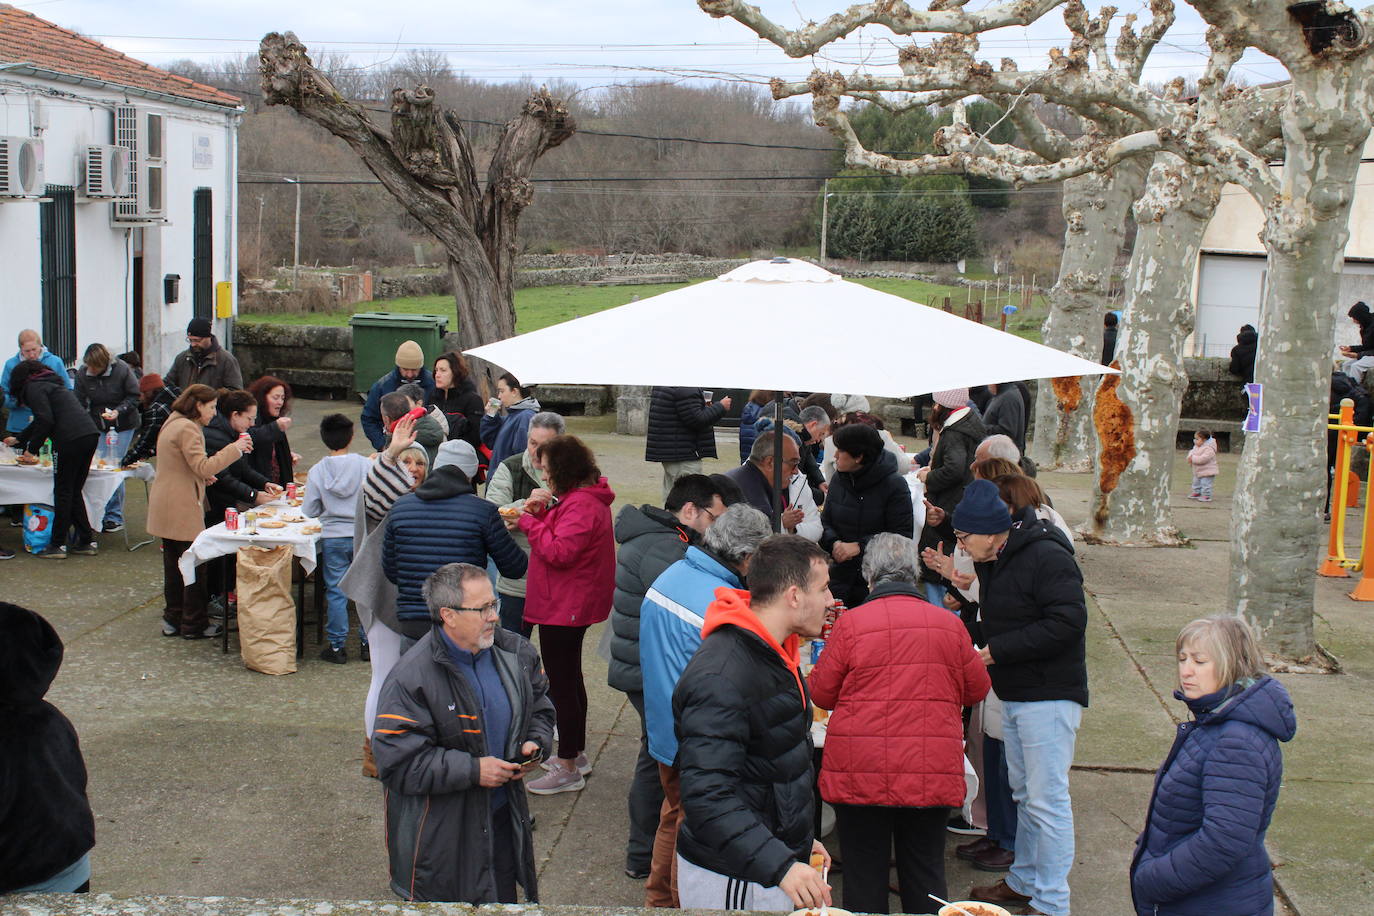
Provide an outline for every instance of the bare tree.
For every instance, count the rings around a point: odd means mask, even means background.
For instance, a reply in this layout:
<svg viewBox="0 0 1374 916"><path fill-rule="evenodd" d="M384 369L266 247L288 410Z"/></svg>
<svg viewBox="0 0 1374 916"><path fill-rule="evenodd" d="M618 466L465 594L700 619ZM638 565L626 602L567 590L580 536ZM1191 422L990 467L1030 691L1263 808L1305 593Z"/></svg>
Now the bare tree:
<svg viewBox="0 0 1374 916"><path fill-rule="evenodd" d="M1264 631L1269 648L1286 657L1310 661L1320 657L1313 633L1314 570L1320 545L1319 513L1324 487L1322 440L1333 317L1355 178L1374 109L1374 11L1354 12L1340 2L1189 0L1209 26L1207 75L1196 102L1152 93L1111 66L1090 67L1106 50L1106 31L1082 27L1087 20L1080 1L997 4L973 14L957 3L921 13L902 3L862 4L794 32L779 28L742 0L698 0L711 16L731 16L795 56L806 55L868 23L882 23L903 34L919 31L948 32L928 47L903 55L901 77L816 73L800 88L775 80L775 97L811 92L817 119L844 139L850 164L875 164L880 157L862 148L843 121L839 100L900 91L922 100L956 93L1015 97L1035 93L1090 117L1109 109L1138 120L1141 129L1119 136L1098 137L1056 162L1016 168L987 155L958 153L930 165L1023 181L1070 177L1110 168L1129 158L1168 152L1247 189L1264 210L1268 267L1256 377L1265 387L1261 431L1247 442L1238 482L1232 548L1230 605ZM1266 149L1252 143L1221 115L1236 91L1225 79L1246 49L1254 47L1283 63L1290 75L1277 108L1253 112L1260 119L1279 111L1284 163L1271 170ZM1023 74L1008 60L998 70L975 57L976 35L991 23L1017 24L1062 5L1072 38L1068 52L1053 50L1047 70ZM1156 9L1172 0L1153 0Z"/></svg>
<svg viewBox="0 0 1374 916"><path fill-rule="evenodd" d="M490 159L484 184L478 180L477 163L459 117L452 110L439 110L429 86L391 90L391 131L375 126L362 108L351 102L312 63L303 45L290 33L268 33L260 44L262 89L268 104L287 105L347 143L394 198L444 246L455 296L460 340L465 349L514 335L513 294L518 218L534 197L530 176L541 155L572 137L576 127L563 102L541 89L530 94L518 116L504 127Z"/></svg>

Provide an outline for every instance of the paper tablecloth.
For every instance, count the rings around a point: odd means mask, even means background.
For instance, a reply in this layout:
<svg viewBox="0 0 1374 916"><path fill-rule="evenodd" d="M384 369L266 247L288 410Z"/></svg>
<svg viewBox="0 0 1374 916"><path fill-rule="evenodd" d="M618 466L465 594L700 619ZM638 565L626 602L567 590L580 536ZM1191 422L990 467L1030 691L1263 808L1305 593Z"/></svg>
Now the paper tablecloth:
<svg viewBox="0 0 1374 916"><path fill-rule="evenodd" d="M0 505L35 504L53 505L54 500L53 486L54 472L50 467L8 465L0 467ZM98 532L104 515L104 508L120 483L132 478L150 481L155 477L155 468L148 463L128 470L93 470L89 472L82 494L89 522Z"/></svg>
<svg viewBox="0 0 1374 916"><path fill-rule="evenodd" d="M290 545L306 573L312 572L316 565L316 549L321 533L301 534L302 525L315 520L307 518L306 522L292 523L281 529L260 529L257 535L249 535L239 531L228 531L223 522L202 531L179 560L179 569L186 584L196 581L195 566L218 557L236 553L239 547L254 545L268 547Z"/></svg>

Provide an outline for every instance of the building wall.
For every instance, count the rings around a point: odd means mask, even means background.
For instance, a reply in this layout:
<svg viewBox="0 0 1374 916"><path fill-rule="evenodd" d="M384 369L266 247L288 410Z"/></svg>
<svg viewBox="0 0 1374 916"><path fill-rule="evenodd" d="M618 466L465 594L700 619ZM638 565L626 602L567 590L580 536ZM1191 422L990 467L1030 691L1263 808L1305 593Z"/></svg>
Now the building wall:
<svg viewBox="0 0 1374 916"><path fill-rule="evenodd" d="M112 225L112 202L76 198L76 258L77 354L92 342L102 342L115 353L134 348L135 340L134 253L141 240L143 255L143 358L147 369L164 372L184 345L184 329L192 314L193 194L198 187L212 190L213 280L235 282L236 266L234 227L237 113L218 109L199 109L97 87L80 86L0 73L0 136L43 137L46 185L79 186L78 151L88 144L113 145L112 113L117 104L134 104L165 116L165 224ZM42 327L39 201L7 199L0 204L0 352L11 356L18 330ZM162 277L166 274L181 275L179 302L164 305ZM218 322L219 337L227 340L223 321ZM195 143L202 142L200 157L192 155Z"/></svg>
<svg viewBox="0 0 1374 916"><path fill-rule="evenodd" d="M1194 332L1185 349L1190 355L1216 357L1228 355L1239 327L1247 323L1259 328L1259 315L1266 270L1265 252L1259 237L1263 227L1263 213L1252 197L1237 185L1227 185L1204 235L1194 290L1197 311ZM1374 161L1360 164L1349 225L1350 235L1347 245L1338 301L1330 305L1336 315L1333 349L1341 344L1358 342L1358 334L1346 316L1349 306L1358 299L1374 302ZM1374 138L1372 134L1363 154L1366 160L1374 160Z"/></svg>

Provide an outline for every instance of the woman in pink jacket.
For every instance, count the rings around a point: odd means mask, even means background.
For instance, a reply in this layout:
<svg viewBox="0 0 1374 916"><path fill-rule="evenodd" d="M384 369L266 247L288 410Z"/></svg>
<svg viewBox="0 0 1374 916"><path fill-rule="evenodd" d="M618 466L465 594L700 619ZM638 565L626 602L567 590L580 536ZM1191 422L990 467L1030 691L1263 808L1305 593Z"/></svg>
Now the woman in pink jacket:
<svg viewBox="0 0 1374 916"><path fill-rule="evenodd" d="M558 436L541 446L538 459L549 489L535 489L526 501L516 524L531 543L524 619L527 625L538 625L541 654L556 710L559 741L557 757L546 763L547 774L526 784L530 792L542 795L581 790L592 767L584 752L588 703L582 669L582 646L587 628L609 618L614 589L615 555L611 506L615 496L597 467L593 452L575 436Z"/></svg>
<svg viewBox="0 0 1374 916"><path fill-rule="evenodd" d="M1217 444L1210 431L1202 429L1195 432L1194 446L1186 456L1192 468L1193 476L1191 493L1188 498L1204 502L1212 501L1214 480L1218 473Z"/></svg>

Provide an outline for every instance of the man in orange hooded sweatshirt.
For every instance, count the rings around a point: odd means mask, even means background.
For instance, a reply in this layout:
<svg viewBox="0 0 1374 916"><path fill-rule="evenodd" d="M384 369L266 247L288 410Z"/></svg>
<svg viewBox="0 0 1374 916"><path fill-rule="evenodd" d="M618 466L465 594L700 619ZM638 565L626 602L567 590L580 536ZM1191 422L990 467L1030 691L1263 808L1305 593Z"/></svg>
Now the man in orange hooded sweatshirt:
<svg viewBox="0 0 1374 916"><path fill-rule="evenodd" d="M828 868L830 857L813 832L813 786L810 700L799 669L799 636L818 636L830 603L828 557L815 543L796 535L775 535L762 542L750 562L747 591L720 587L706 613L702 644L679 680L673 696L683 819L677 842L679 904L686 909L784 910L830 904L830 888L808 861L816 854Z"/></svg>

